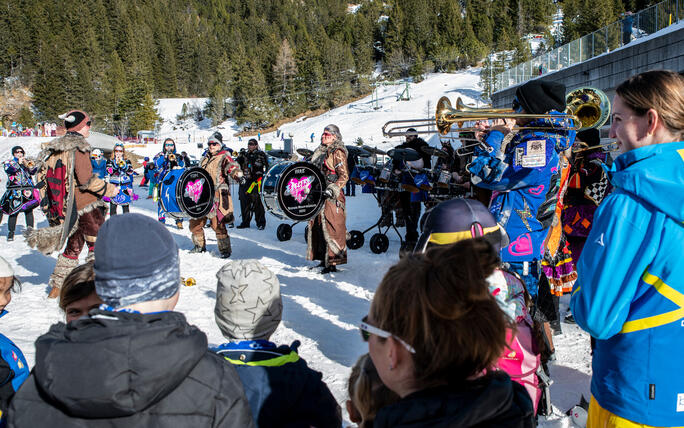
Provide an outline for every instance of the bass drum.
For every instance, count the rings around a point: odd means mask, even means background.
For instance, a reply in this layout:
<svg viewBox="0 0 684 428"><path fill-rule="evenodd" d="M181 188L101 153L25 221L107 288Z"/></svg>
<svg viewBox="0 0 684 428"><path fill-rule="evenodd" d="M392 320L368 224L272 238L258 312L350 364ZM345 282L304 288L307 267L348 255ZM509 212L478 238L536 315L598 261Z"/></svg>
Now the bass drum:
<svg viewBox="0 0 684 428"><path fill-rule="evenodd" d="M190 218L200 218L208 215L214 205L215 189L213 181L208 172L201 168L196 167L188 169L176 168L166 173L161 181L159 198L163 210L170 216L177 219Z"/></svg>
<svg viewBox="0 0 684 428"><path fill-rule="evenodd" d="M282 161L270 168L263 177L262 184L261 200L266 210L279 219L288 219L299 222L309 220L319 213L325 202L324 192L326 187L325 178L320 170L313 163L303 162Z"/></svg>

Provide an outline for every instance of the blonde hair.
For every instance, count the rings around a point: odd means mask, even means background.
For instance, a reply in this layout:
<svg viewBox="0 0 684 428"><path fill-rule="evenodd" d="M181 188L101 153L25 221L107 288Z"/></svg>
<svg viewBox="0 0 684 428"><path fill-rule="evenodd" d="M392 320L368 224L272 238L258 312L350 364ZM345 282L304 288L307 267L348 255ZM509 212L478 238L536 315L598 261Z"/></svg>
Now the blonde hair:
<svg viewBox="0 0 684 428"><path fill-rule="evenodd" d="M362 420L358 427L361 428L372 426L372 422L380 409L399 400L399 396L388 388L383 384L371 359L368 352L359 358L353 367L348 382L348 393L354 407L359 413Z"/></svg>
<svg viewBox="0 0 684 428"><path fill-rule="evenodd" d="M684 76L669 70L652 70L635 75L622 82L616 89L616 94L620 96L624 103L638 115L643 117L649 109L654 109L662 120L664 125L669 131L680 139L684 138Z"/></svg>
<svg viewBox="0 0 684 428"><path fill-rule="evenodd" d="M414 381L422 388L444 382L459 382L478 374L496 362L506 346L506 329L514 327L499 307L488 289L486 278L491 275L498 264L498 256L490 243L482 238L461 241L454 244L434 247L422 254L412 254L403 258L387 272L377 289L370 308L371 317L378 327L389 332L411 345L417 351L412 354L414 369Z"/></svg>

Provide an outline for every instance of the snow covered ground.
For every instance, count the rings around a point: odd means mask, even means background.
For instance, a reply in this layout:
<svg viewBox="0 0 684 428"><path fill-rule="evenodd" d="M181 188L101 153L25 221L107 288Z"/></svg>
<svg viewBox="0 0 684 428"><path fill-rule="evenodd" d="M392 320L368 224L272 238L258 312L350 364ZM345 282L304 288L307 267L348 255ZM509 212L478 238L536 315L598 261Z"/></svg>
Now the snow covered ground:
<svg viewBox="0 0 684 428"><path fill-rule="evenodd" d="M367 313L375 288L388 268L398 260L399 238L390 234L390 249L383 255L372 254L367 243L372 232L366 235L366 243L361 249L348 251L349 263L336 273L325 277L308 268L313 264L305 260L304 224L295 225L291 241L278 242L275 231L281 222L268 214L266 230L229 229L233 247L233 258L253 258L259 260L278 275L284 304L283 321L272 339L279 343L302 342L300 353L314 369L319 370L343 409L346 397L346 383L350 368L361 354L367 351L367 345L361 341L357 326L361 318ZM281 126L286 134L293 133L296 147L314 148L314 144L308 143L310 132L315 132L317 142L324 126L329 123L338 123L347 144L360 137L369 144L385 149L399 143L399 139L387 142L381 137L381 124L390 119L432 116L436 100L445 93L455 102L456 96L463 96L467 103L479 98L478 71L473 70L460 74L438 74L412 87L412 101L395 101L399 88L380 87L380 110L374 110L369 104L370 97L331 111L321 116ZM0 322L0 331L16 342L33 366L35 350L33 342L54 323L64 320L56 301L47 299L47 281L56 261L56 255L46 256L28 248L21 238L9 243L5 241L6 227L0 227L0 254L12 263L24 284L22 292L15 294L8 308L9 312ZM196 278L198 286L182 288L177 309L208 335L210 344L215 345L224 341L215 323L213 314L216 282L215 274L224 262L218 258L215 237L211 229L207 230L209 254L189 254L192 245L186 223L182 231L168 225L179 246L182 276ZM574 325L563 324L564 335L555 337L557 360L551 366L553 381L551 398L558 414L540 422L544 427L568 427L571 421L561 413L578 403L582 393L588 398L591 369L588 336ZM347 229L365 229L376 221L380 213L374 199L357 188L357 197L348 198ZM9 158L11 146L22 145L30 156L37 154L41 143L50 139L36 138L0 138L0 160ZM131 211L156 217L156 204L145 198L147 190L135 187L142 198L132 205ZM228 145L235 149L246 146L246 141L229 136L230 123L224 123L221 130ZM169 106L160 108L166 117L175 118L183 102L163 101L159 105L175 103L177 111ZM216 129L193 125L188 130L206 137ZM160 145L133 149L141 155L153 155L160 150ZM179 149L199 156L196 144L179 145ZM280 143L274 133L262 135L262 142ZM47 225L44 216L36 210L37 227ZM23 231L24 220L21 215L17 232ZM562 313L567 307L567 296L562 301ZM172 130L170 121L161 128ZM0 189L4 191L6 180L4 176Z"/></svg>

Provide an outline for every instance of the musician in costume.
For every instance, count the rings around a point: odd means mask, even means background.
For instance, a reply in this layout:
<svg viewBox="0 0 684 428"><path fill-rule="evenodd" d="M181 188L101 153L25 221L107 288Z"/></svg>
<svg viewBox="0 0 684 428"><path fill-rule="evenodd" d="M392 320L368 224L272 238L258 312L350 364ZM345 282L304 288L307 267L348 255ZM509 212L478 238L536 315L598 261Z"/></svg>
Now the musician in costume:
<svg viewBox="0 0 684 428"><path fill-rule="evenodd" d="M110 215L117 215L117 206L121 206L123 213L128 213L131 201L138 198L133 191L133 176L137 175L134 171L130 160L126 159L124 145L118 142L115 146L110 159L107 163L106 170L109 177L108 181L113 184L119 186L120 190L119 194L110 199Z"/></svg>
<svg viewBox="0 0 684 428"><path fill-rule="evenodd" d="M119 192L119 188L106 182L93 173L90 157L91 147L86 139L90 132L91 121L86 112L74 110L62 116L67 134L45 144L38 158L42 160L37 166L36 182L40 192L41 200L40 205L45 213L49 223L47 228L29 230L25 235L27 244L46 254L64 249L57 259L57 263L49 281L51 288L48 298L57 298L64 279L78 264L78 258L85 243L88 248L88 259L92 260L97 233L104 218L98 207L103 206L102 197L115 197Z"/></svg>
<svg viewBox="0 0 684 428"><path fill-rule="evenodd" d="M19 146L12 147L12 158L4 162L4 168L8 178L7 189L0 202L2 208L2 212L9 215L7 241L13 241L18 216L22 211L25 215L26 228L33 228L34 224L33 210L39 203L39 195L34 187L34 183L32 177L36 172L36 168L33 162L26 158L24 149Z"/></svg>
<svg viewBox="0 0 684 428"><path fill-rule="evenodd" d="M107 174L107 165L108 161L105 159L101 150L96 148L91 153L91 162L94 175L95 174L101 179L105 178Z"/></svg>
<svg viewBox="0 0 684 428"><path fill-rule="evenodd" d="M492 190L493 194L489 209L510 237L510 244L501 250L502 261L523 278L532 297L536 299L544 244L555 210L557 194L559 152L568 148L574 142L575 132L563 127L564 119L538 119L516 118L496 121L484 135L484 142L490 147L491 151L476 146L472 162L466 168L472 175L472 183L479 187ZM536 80L526 83L518 88L512 106L516 113L549 114L561 116L565 108L565 86L559 83ZM543 130L528 129L513 131L513 125L547 128Z"/></svg>
<svg viewBox="0 0 684 428"><path fill-rule="evenodd" d="M412 251L418 238L417 227L421 212L421 203L427 201L427 194L423 191L414 193L407 191L401 191L399 194L400 205L405 217L406 230L404 246L401 251ZM407 171L407 166L419 170L431 168L431 156L423 152L422 148L430 146L421 138L419 138L415 128L409 128L407 132L405 143L395 147L399 149L411 148L420 154L421 158L415 161L407 161L403 162L395 160L393 167L403 175L405 180L412 180Z"/></svg>
<svg viewBox="0 0 684 428"><path fill-rule="evenodd" d="M216 133L208 140L208 148L200 162L200 167L207 171L212 178L216 189L215 194L214 208L206 216L190 220L190 229L194 246L190 253L200 253L206 251L206 242L203 228L208 219L216 235L218 249L221 258L229 258L232 252L230 240L226 227L226 223L231 223L233 219L233 206L228 179L232 178L244 184L243 173L238 165L223 146L220 133Z"/></svg>
<svg viewBox="0 0 684 428"><path fill-rule="evenodd" d="M333 123L324 128L320 145L312 155L311 162L318 167L326 178L325 203L321 212L309 221L307 233L307 260L318 260L323 274L337 271L336 266L347 262L346 236L346 211L345 196L343 190L349 177L347 162L347 150L343 142L339 128Z"/></svg>
<svg viewBox="0 0 684 428"><path fill-rule="evenodd" d="M159 186L163 178L172 168L179 167L184 167L185 165L181 157L177 154L175 141L171 138L165 138L163 145L163 151L157 154L153 159L153 171L154 185L159 191ZM163 223L167 220L161 203L161 199L157 200L158 206L158 220ZM176 219L176 225L178 229L182 229L182 219Z"/></svg>
<svg viewBox="0 0 684 428"><path fill-rule="evenodd" d="M268 158L265 152L259 149L257 140L252 138L248 142L248 147L247 151L241 150L236 160L241 166L245 179L245 183L240 185L239 190L239 197L241 208L241 224L237 226L238 229L249 228L253 213L258 230L263 230L266 224L265 211L260 197L261 181L263 176L268 169Z"/></svg>

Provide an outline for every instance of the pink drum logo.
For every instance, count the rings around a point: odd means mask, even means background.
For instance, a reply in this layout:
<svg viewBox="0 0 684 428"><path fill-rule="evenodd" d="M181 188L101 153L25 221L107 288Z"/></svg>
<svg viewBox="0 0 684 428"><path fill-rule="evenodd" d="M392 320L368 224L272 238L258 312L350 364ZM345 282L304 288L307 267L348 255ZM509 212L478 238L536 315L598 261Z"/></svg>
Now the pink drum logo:
<svg viewBox="0 0 684 428"><path fill-rule="evenodd" d="M308 176L300 179L293 178L287 183L286 188L285 194L293 197L298 203L302 203L306 198L310 192L312 187L312 178Z"/></svg>
<svg viewBox="0 0 684 428"><path fill-rule="evenodd" d="M185 189L184 196L189 198L196 203L198 203L203 189L203 185L205 180L202 178L192 182L188 182Z"/></svg>

